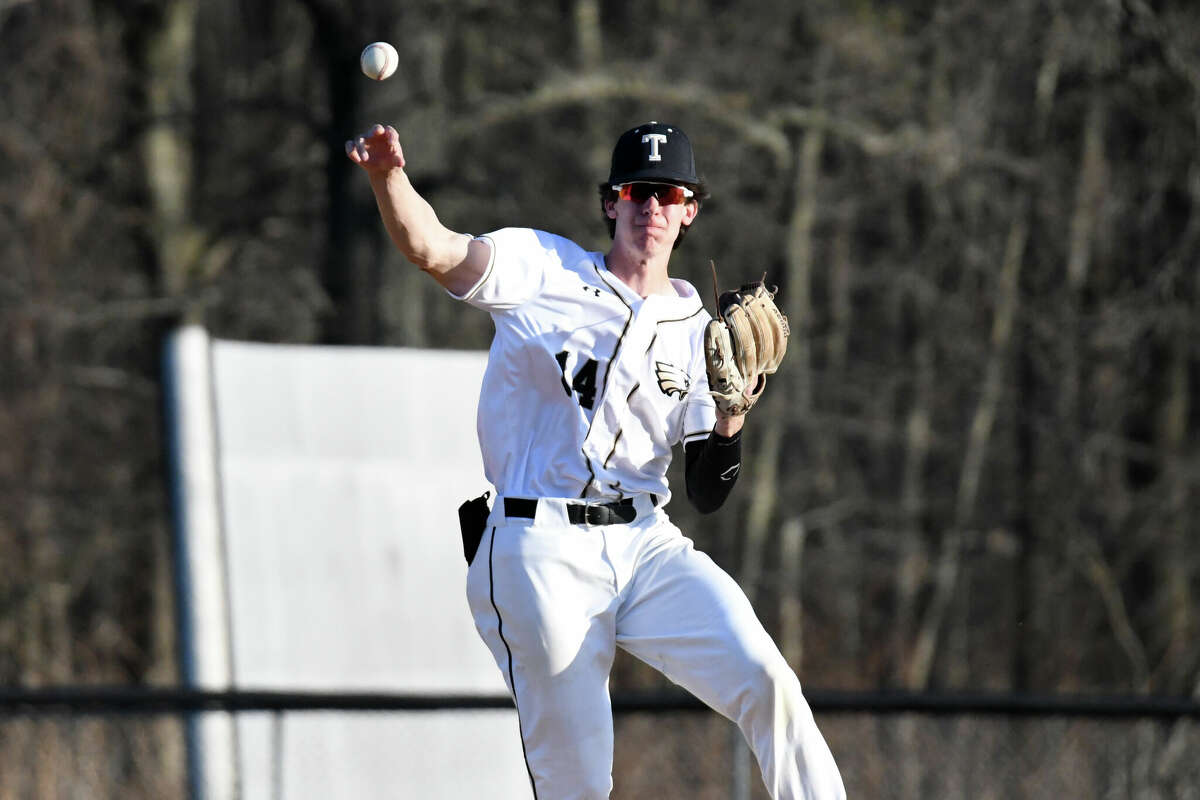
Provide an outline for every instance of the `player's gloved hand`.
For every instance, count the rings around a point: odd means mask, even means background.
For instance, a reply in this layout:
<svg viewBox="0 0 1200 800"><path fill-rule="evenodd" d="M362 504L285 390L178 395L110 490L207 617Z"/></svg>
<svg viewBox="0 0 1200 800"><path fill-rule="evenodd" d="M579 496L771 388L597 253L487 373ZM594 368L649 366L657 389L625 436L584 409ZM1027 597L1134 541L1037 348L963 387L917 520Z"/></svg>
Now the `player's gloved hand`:
<svg viewBox="0 0 1200 800"><path fill-rule="evenodd" d="M717 299L717 316L709 322L704 335L704 343L709 389L719 412L727 417L744 415L757 401L765 388L766 376L776 371L784 355L790 330L788 320L773 301L776 290L767 289L763 281L744 285L739 290L723 292Z"/></svg>

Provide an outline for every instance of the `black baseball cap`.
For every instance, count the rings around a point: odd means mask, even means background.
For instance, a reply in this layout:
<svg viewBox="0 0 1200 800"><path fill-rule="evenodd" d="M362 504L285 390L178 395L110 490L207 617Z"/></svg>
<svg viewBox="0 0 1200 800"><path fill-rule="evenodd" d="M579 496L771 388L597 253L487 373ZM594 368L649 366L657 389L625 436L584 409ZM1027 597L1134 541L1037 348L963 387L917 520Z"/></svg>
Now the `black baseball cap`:
<svg viewBox="0 0 1200 800"><path fill-rule="evenodd" d="M638 181L662 182L695 186L701 183L697 175L692 147L686 134L677 126L651 121L622 133L613 151L608 185L617 185Z"/></svg>

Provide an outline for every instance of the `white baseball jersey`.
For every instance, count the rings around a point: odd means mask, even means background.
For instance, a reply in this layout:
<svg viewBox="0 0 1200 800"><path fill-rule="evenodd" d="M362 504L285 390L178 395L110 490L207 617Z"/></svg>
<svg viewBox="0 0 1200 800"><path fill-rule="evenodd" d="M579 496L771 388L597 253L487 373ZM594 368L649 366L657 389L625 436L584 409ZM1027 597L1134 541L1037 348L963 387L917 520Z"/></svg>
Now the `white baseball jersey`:
<svg viewBox="0 0 1200 800"><path fill-rule="evenodd" d="M658 496L662 506L670 495L666 474L674 445L709 435L715 422L715 407L709 394L701 340L709 317L695 288L685 280L671 279L676 295L641 297L606 269L602 253L587 251L565 238L532 229L506 228L483 236L491 245L491 260L482 278L460 299L490 312L497 327L482 385L478 415L478 433L486 475L501 496L619 498L649 493Z"/></svg>

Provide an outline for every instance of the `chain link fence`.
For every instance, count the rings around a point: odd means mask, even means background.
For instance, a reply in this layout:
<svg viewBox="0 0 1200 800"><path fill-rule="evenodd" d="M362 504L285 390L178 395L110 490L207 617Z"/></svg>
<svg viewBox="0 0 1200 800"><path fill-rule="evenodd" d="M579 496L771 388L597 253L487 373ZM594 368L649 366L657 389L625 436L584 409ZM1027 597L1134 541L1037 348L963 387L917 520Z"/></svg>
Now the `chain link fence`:
<svg viewBox="0 0 1200 800"><path fill-rule="evenodd" d="M106 715L60 713L44 716L15 716L0 714L0 800L98 800L112 798L127 800L168 800L188 797L183 715L130 716L126 714Z"/></svg>
<svg viewBox="0 0 1200 800"><path fill-rule="evenodd" d="M1194 722L1126 719L1000 717L975 714L951 715L838 713L818 715L818 722L838 762L849 797L870 800L1127 800L1186 800L1200 797L1200 731ZM757 769L732 725L716 715L635 714L618 717L613 798L692 798L696 800L767 800Z"/></svg>
<svg viewBox="0 0 1200 800"><path fill-rule="evenodd" d="M957 713L943 704L936 712L852 709L845 699L832 711L816 703L818 721L840 765L849 797L879 800L1085 798L1089 800L1200 800L1200 728L1194 707L1180 714L1109 715L1080 712ZM186 710L157 707L145 711L20 707L11 703L0 707L0 800L74 800L81 799L163 800L187 797ZM734 725L713 713L679 703L618 709L613 774L615 799L762 800L767 798L755 765ZM407 798L404 774L396 774L389 785L379 786L378 798ZM274 709L283 724L307 710ZM361 702L349 714L407 713L394 708L363 712Z"/></svg>

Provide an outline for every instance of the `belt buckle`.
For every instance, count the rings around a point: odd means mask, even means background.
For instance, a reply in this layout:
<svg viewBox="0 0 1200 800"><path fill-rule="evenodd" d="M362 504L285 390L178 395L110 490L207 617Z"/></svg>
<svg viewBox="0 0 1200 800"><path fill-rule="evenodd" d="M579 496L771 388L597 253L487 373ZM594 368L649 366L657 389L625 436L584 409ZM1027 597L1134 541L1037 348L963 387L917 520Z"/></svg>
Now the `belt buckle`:
<svg viewBox="0 0 1200 800"><path fill-rule="evenodd" d="M576 501L576 507L581 508L582 526L586 528L601 527L611 524L612 515L607 503L601 500L587 499Z"/></svg>
<svg viewBox="0 0 1200 800"><path fill-rule="evenodd" d="M603 503L585 500L583 503L583 516L584 526L587 528L604 525L601 515L603 511Z"/></svg>

